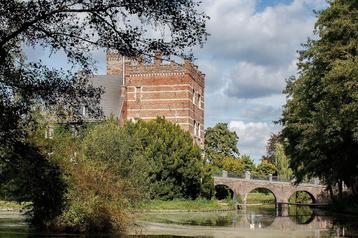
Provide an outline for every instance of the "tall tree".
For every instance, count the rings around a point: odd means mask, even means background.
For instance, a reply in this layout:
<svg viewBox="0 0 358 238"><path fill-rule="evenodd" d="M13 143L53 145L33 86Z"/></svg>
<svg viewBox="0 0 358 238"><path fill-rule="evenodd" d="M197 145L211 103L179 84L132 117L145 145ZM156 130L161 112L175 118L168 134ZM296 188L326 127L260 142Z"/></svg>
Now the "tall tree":
<svg viewBox="0 0 358 238"><path fill-rule="evenodd" d="M200 196L207 196L211 193L207 183L212 183L208 177L209 175L206 171L206 166L202 157L202 150L195 144L194 144L189 132L183 131L180 126L168 121L163 118L159 118L147 122L143 121L139 121L135 123L128 122L124 128L127 134L135 139L130 149L133 151L137 150L148 163L148 174L150 182L149 188L151 197L156 197L161 199L188 198L194 199Z"/></svg>
<svg viewBox="0 0 358 238"><path fill-rule="evenodd" d="M290 167L289 160L290 159L286 156L283 145L279 143L276 143L275 146L275 152L273 156L274 163L277 169L277 173L278 175L281 179L290 180L292 175L292 171Z"/></svg>
<svg viewBox="0 0 358 238"><path fill-rule="evenodd" d="M264 179L268 179L268 177L270 174L272 175L278 172L276 166L264 160L259 164L258 164L254 171L252 172L252 176L257 178Z"/></svg>
<svg viewBox="0 0 358 238"><path fill-rule="evenodd" d="M312 177L316 176L324 179L330 187L336 184L340 185L339 190L341 195L343 181L358 197L357 181L358 167L358 54L358 2L350 0L329 1L329 7L319 13L315 28L316 38L310 40L304 45L305 49L300 52L298 67L299 71L297 78L289 78L287 87L288 101L284 108L282 121L283 127L283 135L287 140L285 144L286 153L291 159L291 166L298 181L302 180L305 176Z"/></svg>
<svg viewBox="0 0 358 238"><path fill-rule="evenodd" d="M239 153L237 146L238 140L239 139L235 131L231 132L228 128L228 123L217 123L214 127L210 127L206 129L205 134L205 153L206 157L209 161L215 165L221 164L221 160L227 157L238 157Z"/></svg>

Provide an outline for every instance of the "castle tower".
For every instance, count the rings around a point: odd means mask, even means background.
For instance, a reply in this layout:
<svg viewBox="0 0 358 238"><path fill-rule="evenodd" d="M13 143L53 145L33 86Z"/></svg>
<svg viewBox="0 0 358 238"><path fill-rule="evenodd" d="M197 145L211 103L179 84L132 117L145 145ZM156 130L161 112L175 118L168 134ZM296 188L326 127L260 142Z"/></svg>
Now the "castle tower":
<svg viewBox="0 0 358 238"><path fill-rule="evenodd" d="M163 63L160 52L155 53L153 64L146 64L142 61L126 60L123 65L124 58L116 53L112 52L107 52L107 74L112 75L123 75L123 80L124 84L121 97L125 99L121 121L141 119L146 120L154 119L159 116L163 116L167 119L177 124L183 129L190 132L197 143L202 146L204 142L204 97L205 77L190 60L185 60L183 64L179 64L173 61Z"/></svg>

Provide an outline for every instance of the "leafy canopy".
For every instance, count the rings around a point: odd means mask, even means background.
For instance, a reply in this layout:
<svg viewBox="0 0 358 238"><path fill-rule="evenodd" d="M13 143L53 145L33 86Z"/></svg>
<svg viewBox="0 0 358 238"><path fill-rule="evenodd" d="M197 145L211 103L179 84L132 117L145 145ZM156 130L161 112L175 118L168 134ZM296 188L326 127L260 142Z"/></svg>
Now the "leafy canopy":
<svg viewBox="0 0 358 238"><path fill-rule="evenodd" d="M305 48L300 53L298 66L299 70L297 78L291 78L287 84L288 101L284 108L282 121L283 127L283 135L287 140L284 147L291 160L291 167L299 182L306 176L311 177L319 177L325 180L328 185L342 184L342 180L357 196L358 152L358 27L358 2L349 0L337 0L329 2L329 7L319 13L315 28L317 38L306 43Z"/></svg>
<svg viewBox="0 0 358 238"><path fill-rule="evenodd" d="M217 123L214 127L210 127L206 129L205 134L205 153L206 157L209 161L215 165L220 164L220 160L221 160L225 157L236 157L240 154L237 147L238 139L239 139L235 131L231 132L228 128L228 123Z"/></svg>
<svg viewBox="0 0 358 238"><path fill-rule="evenodd" d="M128 122L122 127L112 120L98 125L92 129L84 141L85 153L86 158L92 160L105 162L110 170L135 184L136 188L144 193L148 193L153 198L165 199L182 198L196 198L200 196L209 197L212 192L210 186L211 182L210 175L202 158L202 151L194 142L189 133L184 131L178 126L162 118L158 118L154 120L146 121Z"/></svg>

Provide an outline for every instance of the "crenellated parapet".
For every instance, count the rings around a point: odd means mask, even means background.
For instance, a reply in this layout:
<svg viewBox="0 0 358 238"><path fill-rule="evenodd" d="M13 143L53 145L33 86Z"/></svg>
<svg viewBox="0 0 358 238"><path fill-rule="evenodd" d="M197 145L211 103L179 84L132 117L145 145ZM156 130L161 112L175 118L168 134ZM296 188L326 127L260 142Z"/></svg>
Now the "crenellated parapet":
<svg viewBox="0 0 358 238"><path fill-rule="evenodd" d="M193 64L191 60L184 60L184 64L183 65L185 69L185 72L193 78L200 86L204 88L205 84L205 74L204 74L199 70L197 65Z"/></svg>
<svg viewBox="0 0 358 238"><path fill-rule="evenodd" d="M132 62L126 62L125 69L125 75L128 77L140 77L157 76L161 76L165 77L167 76L184 75L188 75L202 87L204 87L205 83L205 75L197 68L199 67L195 65L189 60L184 60L183 64L176 63L175 61L171 61L168 63L163 63L159 60L156 59L153 64L146 64L142 61Z"/></svg>

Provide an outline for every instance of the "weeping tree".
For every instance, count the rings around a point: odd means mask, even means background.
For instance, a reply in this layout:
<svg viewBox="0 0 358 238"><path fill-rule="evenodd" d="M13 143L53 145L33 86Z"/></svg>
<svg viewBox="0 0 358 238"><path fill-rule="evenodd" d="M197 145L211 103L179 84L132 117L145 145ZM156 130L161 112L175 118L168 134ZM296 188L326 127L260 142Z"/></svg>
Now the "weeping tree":
<svg viewBox="0 0 358 238"><path fill-rule="evenodd" d="M290 164L298 183L305 177L319 177L325 180L333 195L332 187L338 186L338 191L341 198L343 183L350 188L354 196L358 197L358 76L358 2L350 0L337 0L328 2L330 7L318 13L318 19L315 26L316 39L309 39L300 53L298 67L298 77L289 79L287 87L288 100L284 108L282 121L283 129L282 133L285 140L285 150L291 160Z"/></svg>
<svg viewBox="0 0 358 238"><path fill-rule="evenodd" d="M1 167L10 170L18 165L22 160L12 160L7 157L12 154L16 145L24 143L26 136L25 128L33 119L31 115L36 104L62 118L80 121L82 116L75 114L73 109L79 105L87 107L89 116L94 117L101 117L101 112L97 106L102 89L97 89L88 84L88 77L93 73L94 67L91 51L97 49L112 49L125 56L134 57L156 50L162 51L164 55L173 55L185 57L190 57L191 53L187 49L197 45L202 45L207 38L206 25L207 16L197 9L199 3L193 0L153 1L103 0L93 0L89 1L77 0L60 1L56 0L39 1L31 0L25 1L11 0L0 2L0 132L0 159ZM63 52L69 64L73 66L72 70L54 69L47 66L42 61L34 61L25 54L24 47L35 47L46 48L52 53ZM9 180L1 177L1 184ZM27 156L22 157L25 165ZM47 159L47 155L42 155L42 159ZM80 69L80 73L76 72L75 68Z"/></svg>
<svg viewBox="0 0 358 238"><path fill-rule="evenodd" d="M290 164L289 159L285 154L283 145L279 143L276 143L275 146L275 152L273 156L277 169L277 173L279 177L284 179L289 181L292 175L292 171L290 167Z"/></svg>

